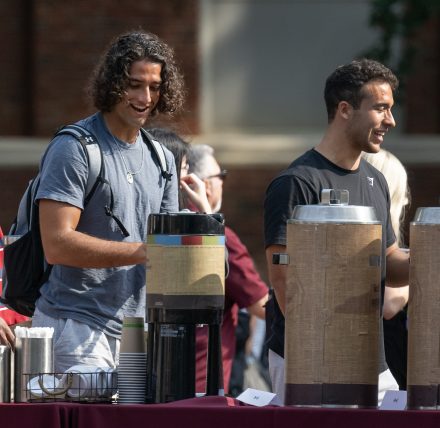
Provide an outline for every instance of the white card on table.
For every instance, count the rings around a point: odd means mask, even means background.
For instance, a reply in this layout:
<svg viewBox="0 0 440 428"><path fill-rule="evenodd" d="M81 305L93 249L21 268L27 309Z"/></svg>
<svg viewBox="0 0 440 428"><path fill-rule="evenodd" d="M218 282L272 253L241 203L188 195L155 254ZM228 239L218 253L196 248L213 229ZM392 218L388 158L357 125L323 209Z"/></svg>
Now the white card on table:
<svg viewBox="0 0 440 428"><path fill-rule="evenodd" d="M407 391L386 391L381 405L379 410L405 410L407 402Z"/></svg>
<svg viewBox="0 0 440 428"><path fill-rule="evenodd" d="M276 395L275 393L248 388L235 399L247 404L260 407L263 406L270 405Z"/></svg>

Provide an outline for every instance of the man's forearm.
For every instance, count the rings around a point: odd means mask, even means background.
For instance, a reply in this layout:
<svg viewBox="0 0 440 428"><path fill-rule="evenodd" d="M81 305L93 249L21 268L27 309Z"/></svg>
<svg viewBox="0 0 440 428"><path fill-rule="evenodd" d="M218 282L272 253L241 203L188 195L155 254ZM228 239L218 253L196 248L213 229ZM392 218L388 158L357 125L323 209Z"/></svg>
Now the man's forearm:
<svg viewBox="0 0 440 428"><path fill-rule="evenodd" d="M44 199L39 202L40 224L41 236L46 259L51 264L59 264L72 267L83 268L103 268L143 264L147 263L146 250L146 244L141 242L135 243L115 241L110 241L91 236L76 230L81 216L81 210L68 204Z"/></svg>
<svg viewBox="0 0 440 428"><path fill-rule="evenodd" d="M139 264L145 264L147 260L145 243L138 243L118 242L108 241L86 235L80 232L74 231L69 233L49 242L44 242L45 255L49 264L60 264L73 267L84 268L102 268L123 266Z"/></svg>
<svg viewBox="0 0 440 428"><path fill-rule="evenodd" d="M273 265L272 260L273 254L278 253L285 253L287 247L279 245L273 245L266 248L266 255L269 277L270 282L274 290L277 301L281 311L284 316L285 312L286 284L287 266L281 265Z"/></svg>

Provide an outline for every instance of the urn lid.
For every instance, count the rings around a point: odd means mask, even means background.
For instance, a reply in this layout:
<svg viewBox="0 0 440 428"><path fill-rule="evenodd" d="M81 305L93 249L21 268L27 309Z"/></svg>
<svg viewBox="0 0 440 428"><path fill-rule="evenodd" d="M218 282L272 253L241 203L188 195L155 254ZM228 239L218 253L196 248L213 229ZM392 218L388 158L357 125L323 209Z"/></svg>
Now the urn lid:
<svg viewBox="0 0 440 428"><path fill-rule="evenodd" d="M440 224L440 207L419 207L416 211L413 222L410 224Z"/></svg>
<svg viewBox="0 0 440 428"><path fill-rule="evenodd" d="M200 235L224 235L224 217L222 213L208 214L198 213L187 211L188 212L182 211L183 212L171 213L150 214L148 220L148 235L162 234L173 235L189 234Z"/></svg>
<svg viewBox="0 0 440 428"><path fill-rule="evenodd" d="M321 203L313 205L299 205L295 207L291 218L287 223L343 223L366 224L379 224L374 207L349 205L349 194L348 190L332 189L323 189L321 193Z"/></svg>

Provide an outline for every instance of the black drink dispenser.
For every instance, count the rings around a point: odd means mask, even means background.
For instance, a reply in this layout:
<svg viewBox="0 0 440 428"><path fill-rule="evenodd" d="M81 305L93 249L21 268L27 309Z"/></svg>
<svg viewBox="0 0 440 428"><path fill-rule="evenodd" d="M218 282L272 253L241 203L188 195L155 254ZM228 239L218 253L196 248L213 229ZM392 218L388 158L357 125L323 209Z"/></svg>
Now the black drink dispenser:
<svg viewBox="0 0 440 428"><path fill-rule="evenodd" d="M220 329L222 321L224 303L225 255L224 220L222 214L183 213L151 214L148 221L147 251L149 262L146 278L147 299L146 316L148 324L147 357L147 402L154 404L195 397L195 337L196 325L207 324L209 332L207 371L207 395L220 395L223 390Z"/></svg>

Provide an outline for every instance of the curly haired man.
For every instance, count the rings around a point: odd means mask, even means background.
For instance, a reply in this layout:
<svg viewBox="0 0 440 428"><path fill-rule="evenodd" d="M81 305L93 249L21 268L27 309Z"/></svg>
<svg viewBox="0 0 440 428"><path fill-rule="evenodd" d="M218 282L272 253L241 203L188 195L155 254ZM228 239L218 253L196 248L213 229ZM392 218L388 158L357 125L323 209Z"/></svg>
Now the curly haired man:
<svg viewBox="0 0 440 428"><path fill-rule="evenodd" d="M173 157L169 151L164 152L172 177L162 175L158 160L143 139L140 130L151 116L162 113L171 115L181 109L184 97L183 80L176 66L172 49L154 35L143 31L136 31L121 35L112 42L102 57L90 81L89 93L98 112L76 123L94 134L101 148L106 174L105 181L99 184L88 204L84 203L88 173L87 157L79 142L73 137L63 135L56 137L43 157L40 186L36 197L39 203L41 235L47 262L53 265L49 279L42 287L33 319L33 325L54 327L55 370L61 372L76 364L84 364L113 367L117 362L122 324L124 316L145 316L145 265L148 257L145 243L148 214L153 213L178 211L177 182ZM112 216L106 209L111 198L113 202ZM127 231L121 234L121 223Z"/></svg>

